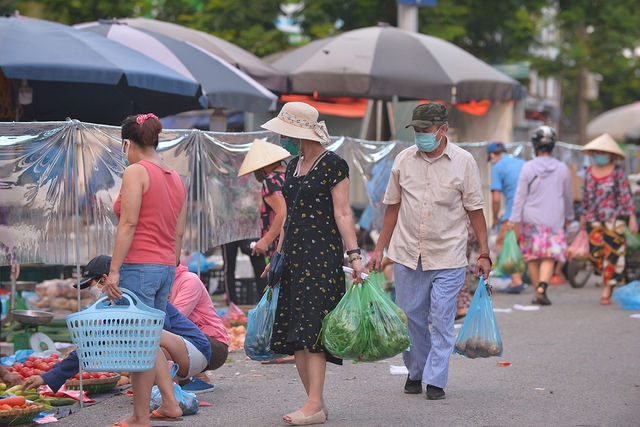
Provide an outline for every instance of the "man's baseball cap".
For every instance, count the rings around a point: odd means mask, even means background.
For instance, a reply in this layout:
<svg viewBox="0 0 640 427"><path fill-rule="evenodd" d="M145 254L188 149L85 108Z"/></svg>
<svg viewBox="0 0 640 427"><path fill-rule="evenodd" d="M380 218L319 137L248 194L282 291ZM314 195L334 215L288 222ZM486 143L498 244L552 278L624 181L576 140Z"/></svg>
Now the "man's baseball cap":
<svg viewBox="0 0 640 427"><path fill-rule="evenodd" d="M448 122L448 113L446 108L444 105L434 102L427 102L429 103L422 104L416 107L413 111L412 120L406 127L407 128L412 126L422 128L427 128L431 126L436 122Z"/></svg>
<svg viewBox="0 0 640 427"><path fill-rule="evenodd" d="M108 275L110 270L111 256L101 255L96 257L89 261L85 268L84 272L80 280L80 288L85 289L89 287L91 280L97 280L104 274ZM77 283L73 286L77 288Z"/></svg>
<svg viewBox="0 0 640 427"><path fill-rule="evenodd" d="M504 144L500 142L492 142L488 145L487 149L488 153L488 160L490 160L490 154L491 154L497 151L504 152L506 152L506 148Z"/></svg>

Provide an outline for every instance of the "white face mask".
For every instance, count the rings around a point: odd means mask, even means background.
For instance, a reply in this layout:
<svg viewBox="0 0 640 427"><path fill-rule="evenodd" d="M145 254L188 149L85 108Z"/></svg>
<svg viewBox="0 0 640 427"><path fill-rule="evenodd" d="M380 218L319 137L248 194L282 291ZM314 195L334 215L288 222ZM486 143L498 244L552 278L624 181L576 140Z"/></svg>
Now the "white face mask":
<svg viewBox="0 0 640 427"><path fill-rule="evenodd" d="M96 285L97 286L92 286L88 291L88 296L91 300L95 302L103 295L103 291L100 287Z"/></svg>

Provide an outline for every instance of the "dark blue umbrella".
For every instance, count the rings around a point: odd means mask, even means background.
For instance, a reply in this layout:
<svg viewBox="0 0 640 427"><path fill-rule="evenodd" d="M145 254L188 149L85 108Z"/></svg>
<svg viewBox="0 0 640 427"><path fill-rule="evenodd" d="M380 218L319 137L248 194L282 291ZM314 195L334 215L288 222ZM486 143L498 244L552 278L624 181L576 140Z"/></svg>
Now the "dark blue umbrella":
<svg viewBox="0 0 640 427"><path fill-rule="evenodd" d="M129 114L153 111L156 115L163 116L204 107L200 86L197 82L121 44L91 33L49 21L12 17L0 17L0 68L6 79L16 79L21 86L29 85L33 90L32 103L22 106L21 120L63 120L68 117L90 122L109 124L118 124ZM12 93L12 99L17 99L16 93Z"/></svg>

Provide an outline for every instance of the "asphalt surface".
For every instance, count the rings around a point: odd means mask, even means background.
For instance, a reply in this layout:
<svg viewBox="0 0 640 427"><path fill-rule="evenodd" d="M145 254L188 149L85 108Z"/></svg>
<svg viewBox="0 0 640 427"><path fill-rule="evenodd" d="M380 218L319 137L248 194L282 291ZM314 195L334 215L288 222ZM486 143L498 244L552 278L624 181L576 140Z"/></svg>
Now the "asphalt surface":
<svg viewBox="0 0 640 427"><path fill-rule="evenodd" d="M423 395L407 395L402 392L406 375L390 375L390 365L404 366L400 356L377 363L354 363L346 360L343 366L328 365L324 396L331 414L325 425L333 427L496 426L640 426L640 319L629 317L636 312L624 311L614 302L609 306L599 305L601 290L591 280L584 288L574 289L567 285L551 286L548 294L553 304L535 311L520 311L513 308L514 304L530 305L534 289L529 287L521 295L493 294L493 308L511 309L511 313L496 313L504 348L504 357L472 360L459 355L452 355L445 401L427 401ZM247 359L241 351L229 355L234 361L209 374L216 388L211 392L199 394L199 398L212 404L201 408L198 414L172 422L153 422L153 427L206 426L286 426L281 416L297 409L304 403L304 391L293 363L266 365ZM132 411L132 399L125 395L119 395L59 420L59 427L108 426L127 417ZM498 366L497 361L512 362L510 367Z"/></svg>

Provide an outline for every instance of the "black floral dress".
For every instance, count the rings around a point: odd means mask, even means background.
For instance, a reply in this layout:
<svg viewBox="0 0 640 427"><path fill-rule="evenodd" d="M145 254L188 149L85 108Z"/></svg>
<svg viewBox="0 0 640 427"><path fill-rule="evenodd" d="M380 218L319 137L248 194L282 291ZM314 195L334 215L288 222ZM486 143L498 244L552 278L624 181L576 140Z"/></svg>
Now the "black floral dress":
<svg viewBox="0 0 640 427"><path fill-rule="evenodd" d="M287 204L288 218L291 222L284 243L286 266L283 274L274 325L271 349L277 353L292 355L296 351L306 348L313 353L324 352L328 361L337 364L342 364L342 360L334 357L324 349L320 335L323 319L328 313L334 309L344 294L345 288L345 279L343 269L343 242L335 220L331 190L340 182L348 177L348 164L334 152L327 152L317 165L304 176L295 176L294 172L299 161L298 156L288 163L286 177L282 191ZM292 206L299 188L300 192L296 204Z"/></svg>

